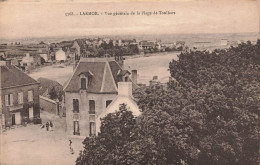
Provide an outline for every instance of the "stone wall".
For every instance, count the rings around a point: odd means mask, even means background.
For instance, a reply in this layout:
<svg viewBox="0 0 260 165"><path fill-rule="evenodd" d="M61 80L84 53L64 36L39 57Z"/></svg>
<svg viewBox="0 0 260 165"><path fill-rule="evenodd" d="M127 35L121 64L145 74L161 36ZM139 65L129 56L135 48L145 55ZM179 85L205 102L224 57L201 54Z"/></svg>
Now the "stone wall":
<svg viewBox="0 0 260 165"><path fill-rule="evenodd" d="M41 110L54 114L59 115L60 113L60 109L59 102L57 102L46 97L40 96L40 106Z"/></svg>
<svg viewBox="0 0 260 165"><path fill-rule="evenodd" d="M29 108L33 108L33 116L36 117L40 117L39 89L39 84L35 84L31 85L21 86L11 88L3 89L1 91L1 101L3 106L2 108L2 112L4 116L4 120L5 126L11 126L12 124L12 114L17 111L19 111L21 112L21 116L22 122L26 122L24 121L31 122L27 119L29 119ZM7 94L13 94L13 105L11 106L5 105L5 95L9 95ZM23 92L23 103L19 104L18 103L18 94L19 92ZM28 101L28 91L31 90L33 91L33 101Z"/></svg>

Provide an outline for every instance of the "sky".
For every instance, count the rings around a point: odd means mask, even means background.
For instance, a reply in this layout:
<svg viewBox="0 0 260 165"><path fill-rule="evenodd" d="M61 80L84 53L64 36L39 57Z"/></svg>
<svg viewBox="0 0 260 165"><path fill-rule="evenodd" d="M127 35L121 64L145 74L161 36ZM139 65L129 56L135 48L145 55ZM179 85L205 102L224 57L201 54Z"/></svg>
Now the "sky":
<svg viewBox="0 0 260 165"><path fill-rule="evenodd" d="M69 1L70 0L52 2L48 1L40 1L36 2L30 1L18 1L13 0L9 1L0 2L0 38L6 39L21 38L62 36L103 35L128 35L151 34L172 34L195 33L232 33L255 32L259 32L259 3L255 0L197 0L175 1L155 1L149 2L145 1L141 2L135 1L121 2L101 1L97 2ZM131 12L144 11L148 12L161 11L166 11L175 12L175 14L167 15L141 15L115 16L105 15L105 12ZM95 11L101 14L97 16L80 15L80 12L87 12L90 11ZM66 13L74 12L74 16L65 16Z"/></svg>

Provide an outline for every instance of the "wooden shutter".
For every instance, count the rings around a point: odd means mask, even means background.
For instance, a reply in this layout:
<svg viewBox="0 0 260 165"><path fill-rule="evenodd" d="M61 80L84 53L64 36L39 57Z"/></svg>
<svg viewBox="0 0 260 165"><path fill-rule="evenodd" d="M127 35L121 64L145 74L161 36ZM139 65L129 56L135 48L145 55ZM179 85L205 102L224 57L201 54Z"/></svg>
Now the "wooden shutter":
<svg viewBox="0 0 260 165"><path fill-rule="evenodd" d="M19 93L18 94L18 101L19 105L21 103L23 103L23 93L21 92Z"/></svg>
<svg viewBox="0 0 260 165"><path fill-rule="evenodd" d="M28 99L29 101L33 101L33 91L31 90L29 91L28 92Z"/></svg>
<svg viewBox="0 0 260 165"><path fill-rule="evenodd" d="M10 94L10 105L13 105L13 94Z"/></svg>
<svg viewBox="0 0 260 165"><path fill-rule="evenodd" d="M5 95L5 106L8 106L9 104L9 100L8 102L9 98L8 100L8 95Z"/></svg>

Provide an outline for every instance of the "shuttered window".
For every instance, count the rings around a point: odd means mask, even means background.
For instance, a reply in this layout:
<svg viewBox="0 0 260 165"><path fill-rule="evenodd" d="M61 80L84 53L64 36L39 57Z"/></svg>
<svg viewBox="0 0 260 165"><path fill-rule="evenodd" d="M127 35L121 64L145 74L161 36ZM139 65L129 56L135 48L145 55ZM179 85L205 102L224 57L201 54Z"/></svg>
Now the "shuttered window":
<svg viewBox="0 0 260 165"><path fill-rule="evenodd" d="M21 93L18 93L18 104L24 103L23 102L23 92L19 92Z"/></svg>
<svg viewBox="0 0 260 165"><path fill-rule="evenodd" d="M7 94L9 95L5 95L5 105L8 106L12 106L13 104L13 94Z"/></svg>
<svg viewBox="0 0 260 165"><path fill-rule="evenodd" d="M33 101L33 91L31 90L29 91L28 92L28 101Z"/></svg>
<svg viewBox="0 0 260 165"><path fill-rule="evenodd" d="M79 113L79 100L77 99L73 99L73 112L75 113Z"/></svg>

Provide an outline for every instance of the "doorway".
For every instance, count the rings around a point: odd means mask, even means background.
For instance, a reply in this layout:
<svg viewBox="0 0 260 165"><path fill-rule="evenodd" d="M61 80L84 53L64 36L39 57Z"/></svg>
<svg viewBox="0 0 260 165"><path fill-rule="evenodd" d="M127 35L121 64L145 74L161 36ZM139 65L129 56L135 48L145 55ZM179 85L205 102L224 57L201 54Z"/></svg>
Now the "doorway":
<svg viewBox="0 0 260 165"><path fill-rule="evenodd" d="M15 114L12 114L12 125L15 125Z"/></svg>
<svg viewBox="0 0 260 165"><path fill-rule="evenodd" d="M21 123L21 113L19 112L15 112L17 113L13 113L12 116L12 125L20 125Z"/></svg>

